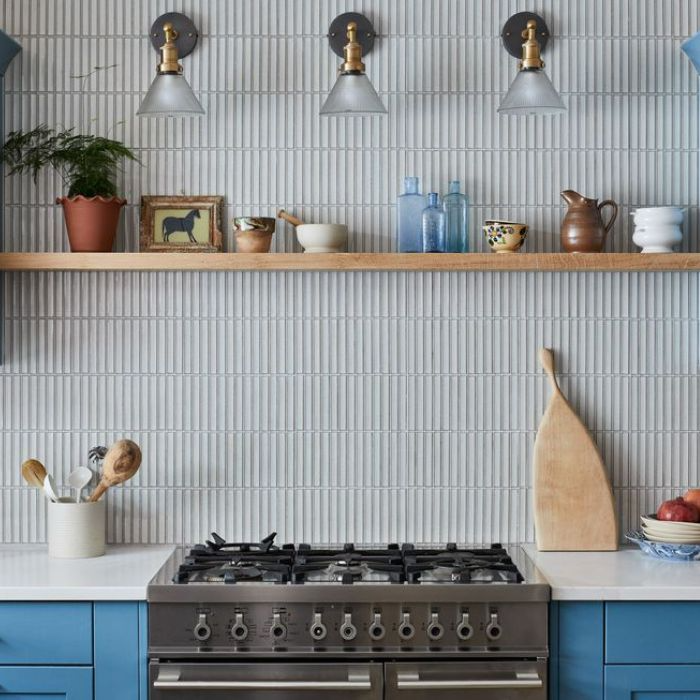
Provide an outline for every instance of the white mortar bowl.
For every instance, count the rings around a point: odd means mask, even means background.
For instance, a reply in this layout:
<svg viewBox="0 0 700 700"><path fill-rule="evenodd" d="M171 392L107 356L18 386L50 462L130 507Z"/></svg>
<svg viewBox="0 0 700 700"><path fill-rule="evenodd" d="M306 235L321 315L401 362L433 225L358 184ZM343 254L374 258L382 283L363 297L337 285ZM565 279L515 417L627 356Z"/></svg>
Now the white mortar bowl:
<svg viewBox="0 0 700 700"><path fill-rule="evenodd" d="M47 533L49 556L55 558L88 558L102 556L105 552L106 509L104 499L93 503L82 503L48 502L48 526Z"/></svg>
<svg viewBox="0 0 700 700"><path fill-rule="evenodd" d="M299 242L304 249L306 253L337 253L345 251L348 237L348 228L346 225L330 224L304 224L296 227L296 235Z"/></svg>

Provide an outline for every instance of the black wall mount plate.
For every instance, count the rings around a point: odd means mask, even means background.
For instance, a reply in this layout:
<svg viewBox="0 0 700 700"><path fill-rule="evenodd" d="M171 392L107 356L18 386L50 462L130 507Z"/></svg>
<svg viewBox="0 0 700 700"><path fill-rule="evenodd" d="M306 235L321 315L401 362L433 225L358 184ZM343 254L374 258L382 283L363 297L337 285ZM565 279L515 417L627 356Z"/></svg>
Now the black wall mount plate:
<svg viewBox="0 0 700 700"><path fill-rule="evenodd" d="M525 40L522 37L522 32L526 29L527 23L530 19L534 19L537 23L536 37L540 45L540 49L543 53L547 44L550 34L549 30L545 21L541 16L531 12L520 12L510 17L504 25L501 35L503 43L508 53L517 58L522 58L522 46Z"/></svg>
<svg viewBox="0 0 700 700"><path fill-rule="evenodd" d="M166 23L171 23L179 35L175 41L178 52L178 58L184 57L190 54L194 49L197 43L198 37L198 31L192 20L188 17L180 13L172 12L161 15L156 19L151 28L150 33L151 41L157 52L165 44L165 37L163 28Z"/></svg>
<svg viewBox="0 0 700 700"><path fill-rule="evenodd" d="M347 43L347 26L349 22L355 22L358 28L357 33L357 41L362 47L362 52L363 56L367 55L372 50L376 36L373 25L367 17L358 13L350 12L337 16L331 24L328 36L331 48L339 57L344 57L344 48Z"/></svg>

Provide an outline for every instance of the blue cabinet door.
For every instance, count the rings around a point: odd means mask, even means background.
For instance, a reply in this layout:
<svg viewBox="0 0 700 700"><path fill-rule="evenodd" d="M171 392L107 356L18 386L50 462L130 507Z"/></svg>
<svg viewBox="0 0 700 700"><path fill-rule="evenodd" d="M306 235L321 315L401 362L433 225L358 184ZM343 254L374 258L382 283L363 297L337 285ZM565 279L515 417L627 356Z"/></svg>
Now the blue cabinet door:
<svg viewBox="0 0 700 700"><path fill-rule="evenodd" d="M605 666L605 700L700 700L700 666L696 665L622 665L618 666Z"/></svg>
<svg viewBox="0 0 700 700"><path fill-rule="evenodd" d="M603 604L599 602L562 602L553 605L550 629L552 650L550 664L550 700L603 700L604 615Z"/></svg>
<svg viewBox="0 0 700 700"><path fill-rule="evenodd" d="M607 603L605 615L606 663L627 665L650 664L700 664L700 646L697 642L697 631L700 627L700 605L696 602L668 602L621 602Z"/></svg>
<svg viewBox="0 0 700 700"><path fill-rule="evenodd" d="M94 640L95 700L148 700L147 682L147 604L132 602L95 602L94 607Z"/></svg>
<svg viewBox="0 0 700 700"><path fill-rule="evenodd" d="M72 665L89 666L93 664L93 604L88 602L65 603L61 602L1 602L0 607L0 665L16 666L25 665Z"/></svg>
<svg viewBox="0 0 700 700"><path fill-rule="evenodd" d="M92 700L93 694L92 690L93 684L92 668L86 667L9 667L0 667L0 700Z"/></svg>

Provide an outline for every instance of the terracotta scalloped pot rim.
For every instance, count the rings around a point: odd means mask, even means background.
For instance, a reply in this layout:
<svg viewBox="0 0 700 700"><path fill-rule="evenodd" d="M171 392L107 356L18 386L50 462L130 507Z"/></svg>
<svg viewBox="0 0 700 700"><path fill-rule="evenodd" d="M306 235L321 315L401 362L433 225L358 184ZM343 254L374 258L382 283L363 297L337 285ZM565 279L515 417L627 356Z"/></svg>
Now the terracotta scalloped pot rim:
<svg viewBox="0 0 700 700"><path fill-rule="evenodd" d="M126 204L126 200L118 197L104 197L100 196L88 197L80 195L72 197L58 197L55 203L63 205L64 214L70 247L72 252L111 252L115 239L121 208Z"/></svg>

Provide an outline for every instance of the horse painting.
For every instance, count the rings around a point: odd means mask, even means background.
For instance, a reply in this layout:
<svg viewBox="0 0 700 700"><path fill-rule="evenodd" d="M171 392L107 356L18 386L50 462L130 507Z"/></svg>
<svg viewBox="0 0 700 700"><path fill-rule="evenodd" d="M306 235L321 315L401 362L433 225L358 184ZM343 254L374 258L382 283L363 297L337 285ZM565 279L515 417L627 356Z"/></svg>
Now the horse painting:
<svg viewBox="0 0 700 700"><path fill-rule="evenodd" d="M199 209L193 209L184 217L178 217L172 216L164 218L162 224L162 233L164 242L168 242L170 237L173 233L186 233L192 244L197 242L193 232L195 225L195 219L200 219L201 215Z"/></svg>

